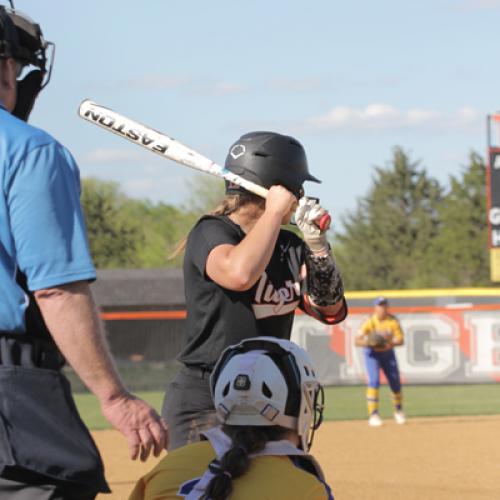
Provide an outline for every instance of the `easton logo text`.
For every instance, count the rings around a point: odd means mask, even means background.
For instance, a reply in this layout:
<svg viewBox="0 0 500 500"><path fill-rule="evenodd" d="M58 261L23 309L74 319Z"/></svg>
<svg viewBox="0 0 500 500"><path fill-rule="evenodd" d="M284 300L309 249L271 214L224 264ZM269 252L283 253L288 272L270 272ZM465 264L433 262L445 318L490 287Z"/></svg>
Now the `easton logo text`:
<svg viewBox="0 0 500 500"><path fill-rule="evenodd" d="M155 141L154 139L139 131L128 127L126 123L118 123L113 117L107 116L96 111L90 109L84 112L84 116L114 132L145 146L156 152L164 154L167 150L169 146L163 143Z"/></svg>

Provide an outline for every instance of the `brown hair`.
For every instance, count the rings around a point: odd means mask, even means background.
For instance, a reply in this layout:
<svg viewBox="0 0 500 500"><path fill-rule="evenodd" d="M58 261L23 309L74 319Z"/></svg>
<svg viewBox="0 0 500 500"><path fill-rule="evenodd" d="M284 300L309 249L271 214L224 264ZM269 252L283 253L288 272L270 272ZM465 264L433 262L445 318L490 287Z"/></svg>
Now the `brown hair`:
<svg viewBox="0 0 500 500"><path fill-rule="evenodd" d="M257 453L263 450L269 441L276 441L284 439L286 435L289 431L283 427L275 426L266 427L264 426L223 426L222 431L231 438L232 444L231 448L221 457L219 468L213 470L215 475L210 482L207 487L202 498L204 500L225 500L229 498L233 491L233 480L244 475L249 470L251 462L250 455Z"/></svg>
<svg viewBox="0 0 500 500"><path fill-rule="evenodd" d="M227 216L235 212L244 206L251 203L263 206L265 202L263 198L246 191L241 191L240 193L232 194L227 194L219 204L210 212L205 215L220 216ZM177 245L175 249L169 258L174 259L185 251L187 241L187 237L184 237Z"/></svg>

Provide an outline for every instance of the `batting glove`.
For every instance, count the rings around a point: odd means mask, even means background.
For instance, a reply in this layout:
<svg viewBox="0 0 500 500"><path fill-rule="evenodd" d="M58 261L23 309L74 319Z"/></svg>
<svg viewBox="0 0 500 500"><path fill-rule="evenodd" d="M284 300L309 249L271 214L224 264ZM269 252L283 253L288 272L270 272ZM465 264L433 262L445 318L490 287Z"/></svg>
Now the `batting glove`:
<svg viewBox="0 0 500 500"><path fill-rule="evenodd" d="M321 207L317 200L313 198L302 197L299 201L297 209L295 213L295 220L297 225L303 234L304 241L313 253L318 254L328 254L330 249L326 234L326 230L322 231L317 224L323 215L327 213L325 209Z"/></svg>

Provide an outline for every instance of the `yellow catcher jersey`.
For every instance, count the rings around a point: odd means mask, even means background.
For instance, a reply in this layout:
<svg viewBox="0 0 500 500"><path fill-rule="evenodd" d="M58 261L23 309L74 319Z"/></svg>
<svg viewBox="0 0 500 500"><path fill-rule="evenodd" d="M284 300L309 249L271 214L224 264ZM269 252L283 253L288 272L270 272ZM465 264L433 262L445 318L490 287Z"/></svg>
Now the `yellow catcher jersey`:
<svg viewBox="0 0 500 500"><path fill-rule="evenodd" d="M389 333L391 337L392 341L399 342L403 340L403 333L398 320L393 316L389 314L385 320L379 320L375 314L370 318L364 322L360 330L361 334L367 335L373 332L377 332L382 334Z"/></svg>
<svg viewBox="0 0 500 500"><path fill-rule="evenodd" d="M261 456L253 459L248 473L233 481L234 490L230 500L333 500L329 487L312 474L301 469L287 456ZM207 469L208 465L216 456L213 448L209 441L203 441L177 449L170 453L148 474L139 480L128 500L164 500L185 498Z"/></svg>

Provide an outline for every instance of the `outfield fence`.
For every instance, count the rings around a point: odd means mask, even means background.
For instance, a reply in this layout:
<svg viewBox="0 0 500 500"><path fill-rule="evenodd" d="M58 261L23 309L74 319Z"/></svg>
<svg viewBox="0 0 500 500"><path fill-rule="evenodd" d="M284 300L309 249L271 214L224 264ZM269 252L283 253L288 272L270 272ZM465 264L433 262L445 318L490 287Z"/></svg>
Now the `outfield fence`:
<svg viewBox="0 0 500 500"><path fill-rule="evenodd" d="M392 309L400 321L405 337L405 345L395 349L403 381L416 384L477 383L500 381L500 305L477 306L467 305L455 308L439 307L398 307ZM292 339L307 350L311 355L321 379L325 385L340 384L357 384L365 381L363 349L355 347L354 338L364 320L369 317L371 310L367 308L352 308L351 312L344 323L331 327L325 327L307 316L296 317Z"/></svg>
<svg viewBox="0 0 500 500"><path fill-rule="evenodd" d="M292 338L310 353L323 383L327 385L349 385L365 383L362 349L354 347L354 337L363 321L371 315L373 299L379 295L387 296L391 304L391 310L400 320L405 336L405 345L396 349L403 380L411 384L448 384L479 383L500 381L500 288L466 289L354 292L348 293L349 316L341 325L326 326L303 314L296 315ZM178 270L142 270L138 271L100 271L98 286L94 288L101 310L112 352L127 384L135 390L163 390L180 366L174 359L183 346L185 317L182 275ZM68 368L75 392L85 389Z"/></svg>

